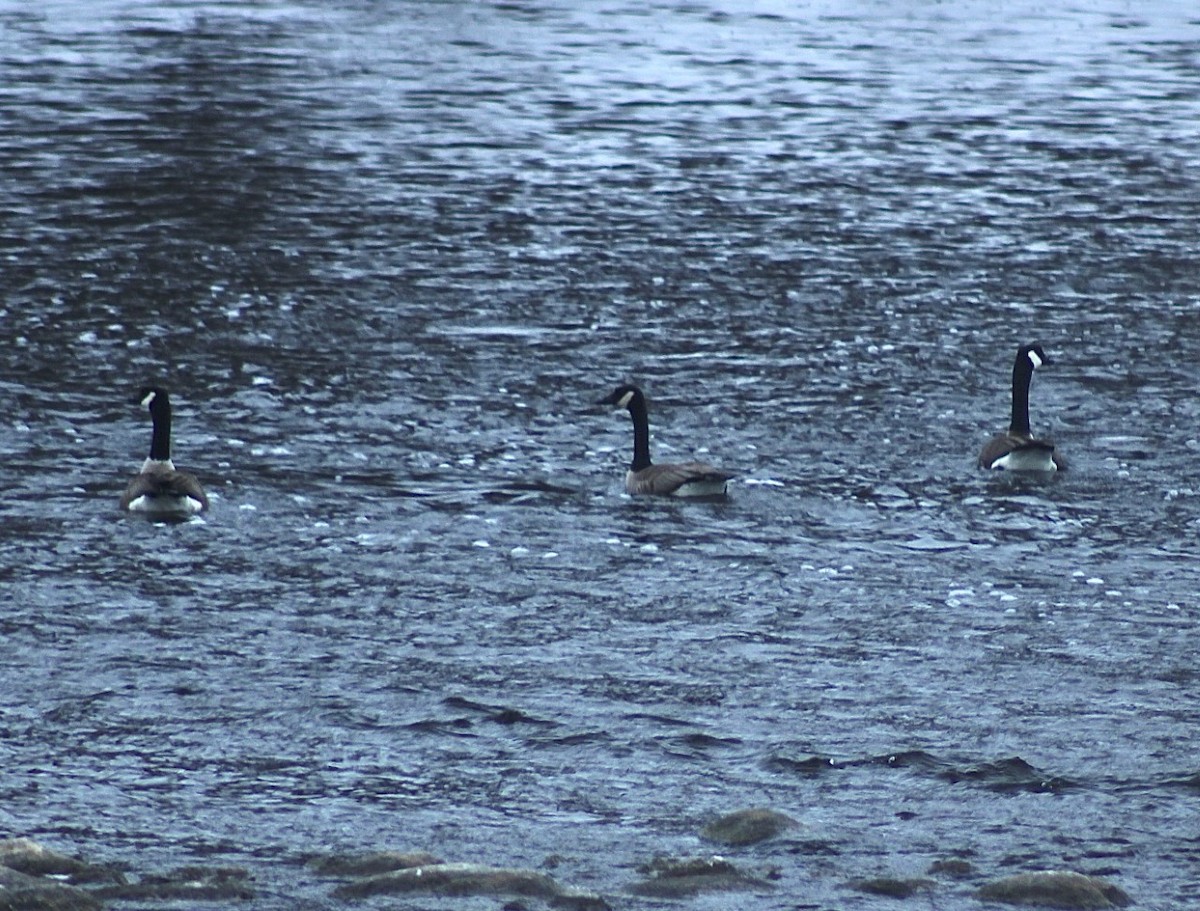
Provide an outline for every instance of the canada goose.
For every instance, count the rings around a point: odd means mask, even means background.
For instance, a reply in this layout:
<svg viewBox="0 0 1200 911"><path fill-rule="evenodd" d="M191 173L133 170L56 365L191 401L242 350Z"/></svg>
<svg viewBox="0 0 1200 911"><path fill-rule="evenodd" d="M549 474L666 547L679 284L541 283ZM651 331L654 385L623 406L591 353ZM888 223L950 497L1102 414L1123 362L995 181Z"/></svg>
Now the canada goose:
<svg viewBox="0 0 1200 911"><path fill-rule="evenodd" d="M1055 445L1047 440L1035 439L1031 432L1029 418L1029 391L1034 369L1050 362L1039 344L1022 345L1017 351L1012 376L1012 416L1008 431L997 435L984 446L979 457L979 464L982 468L1027 471L1053 471L1065 469L1065 462L1055 451Z"/></svg>
<svg viewBox="0 0 1200 911"><path fill-rule="evenodd" d="M157 516L190 516L207 508L208 500L197 478L193 475L176 469L170 457L171 409L167 391L159 387L145 387L140 390L138 402L149 411L154 425L149 457L144 462L139 473L129 483L119 503L123 510Z"/></svg>
<svg viewBox="0 0 1200 911"><path fill-rule="evenodd" d="M628 409L632 419L634 431L634 457L625 479L626 490L631 494L650 494L683 497L712 497L725 495L727 483L734 475L700 462L692 462L673 464L652 464L649 453L649 427L645 397L640 389L632 385L621 385L598 403Z"/></svg>

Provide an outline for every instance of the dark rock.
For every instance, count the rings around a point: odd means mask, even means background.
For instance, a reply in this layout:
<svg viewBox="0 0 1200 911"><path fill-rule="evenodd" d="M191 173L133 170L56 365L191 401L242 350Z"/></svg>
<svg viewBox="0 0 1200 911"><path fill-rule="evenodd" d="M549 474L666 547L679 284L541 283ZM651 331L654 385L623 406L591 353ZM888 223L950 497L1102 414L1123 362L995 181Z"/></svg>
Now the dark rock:
<svg viewBox="0 0 1200 911"><path fill-rule="evenodd" d="M931 864L928 873L933 874L940 874L958 878L964 878L974 874L974 869L971 863L965 860L954 858L936 861Z"/></svg>
<svg viewBox="0 0 1200 911"><path fill-rule="evenodd" d="M551 898L549 902L550 907L564 911L611 911L611 905L602 897L593 893L570 891L566 891Z"/></svg>
<svg viewBox="0 0 1200 911"><path fill-rule="evenodd" d="M926 879L903 879L887 877L881 877L855 881L851 886L861 892L895 898L908 898L922 891L930 891L935 885L933 881Z"/></svg>
<svg viewBox="0 0 1200 911"><path fill-rule="evenodd" d="M758 843L775 837L798 823L790 817L768 808L753 808L738 811L725 815L709 823L702 829L701 834L706 839L731 846L743 846Z"/></svg>
<svg viewBox="0 0 1200 911"><path fill-rule="evenodd" d="M382 851L356 855L332 855L313 858L308 861L307 866L320 876L344 876L365 877L420 866L440 864L441 860L426 852L415 852Z"/></svg>
<svg viewBox="0 0 1200 911"><path fill-rule="evenodd" d="M1118 887L1101 879L1070 871L1042 871L1006 877L988 884L979 889L977 895L982 899L1020 905L1036 906L1074 911L1098 911L1131 905L1131 898Z"/></svg>
<svg viewBox="0 0 1200 911"><path fill-rule="evenodd" d="M670 898L685 898L708 892L737 891L771 891L775 886L769 881L743 873L727 860L720 857L683 859L657 858L640 871L649 874L647 878L628 887L630 893L647 897Z"/></svg>
<svg viewBox="0 0 1200 911"><path fill-rule="evenodd" d="M102 887L94 891L95 896L111 900L164 901L176 900L215 901L247 900L256 897L253 888L249 885L250 875L245 869L234 867L215 867L211 868L190 866L177 869L166 874L148 875L137 882Z"/></svg>
<svg viewBox="0 0 1200 911"><path fill-rule="evenodd" d="M44 880L4 866L0 866L0 911L99 911L101 903L87 891L50 880Z"/></svg>
<svg viewBox="0 0 1200 911"><path fill-rule="evenodd" d="M442 863L397 870L341 885L333 893L338 898L362 898L374 895L419 892L453 896L476 895L532 897L551 899L565 892L549 875L528 870L500 868L485 865L461 863Z"/></svg>
<svg viewBox="0 0 1200 911"><path fill-rule="evenodd" d="M658 878L671 878L710 875L738 874L737 867L726 858L714 855L709 857L687 858L656 857L647 864L639 866L639 872Z"/></svg>
<svg viewBox="0 0 1200 911"><path fill-rule="evenodd" d="M24 838L0 840L0 865L33 876L64 876L72 883L123 882L124 876L117 870L88 863L80 859L55 852L30 839Z"/></svg>

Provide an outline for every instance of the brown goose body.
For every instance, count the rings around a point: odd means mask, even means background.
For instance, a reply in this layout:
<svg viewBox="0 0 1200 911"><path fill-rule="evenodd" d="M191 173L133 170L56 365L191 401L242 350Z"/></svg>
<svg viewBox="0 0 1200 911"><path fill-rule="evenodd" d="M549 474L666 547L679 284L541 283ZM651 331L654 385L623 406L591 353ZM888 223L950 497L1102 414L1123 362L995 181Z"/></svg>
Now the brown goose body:
<svg viewBox="0 0 1200 911"><path fill-rule="evenodd" d="M145 387L139 394L139 402L150 411L153 423L153 429L150 454L135 477L131 479L120 499L120 509L155 517L187 517L208 509L208 499L198 479L193 474L176 469L170 455L171 410L168 393L160 387Z"/></svg>
<svg viewBox="0 0 1200 911"><path fill-rule="evenodd" d="M646 494L685 497L721 496L727 492L727 482L735 476L700 462L668 463L652 465L639 471L627 470L625 482L627 492L637 495Z"/></svg>
<svg viewBox="0 0 1200 911"><path fill-rule="evenodd" d="M625 486L628 493L635 495L653 495L683 497L720 497L726 494L728 481L734 478L734 474L701 462L653 464L650 459L648 417L644 395L636 386L622 385L600 403L628 409L632 418L634 430L634 458L625 476Z"/></svg>
<svg viewBox="0 0 1200 911"><path fill-rule="evenodd" d="M192 515L208 508L208 500L198 479L192 474L176 469L171 461L157 462L147 459L138 475L130 480L120 500L120 507L124 510L155 515Z"/></svg>
<svg viewBox="0 0 1200 911"><path fill-rule="evenodd" d="M1015 360L1012 381L1012 415L1008 430L995 436L986 443L979 455L978 464L985 469L1017 471L1056 471L1066 469L1065 461L1055 450L1055 444L1048 440L1035 438L1031 432L1029 420L1029 391L1035 367L1050 363L1040 345L1031 344L1019 347Z"/></svg>
<svg viewBox="0 0 1200 911"><path fill-rule="evenodd" d="M1047 440L1039 440L1028 436L1007 432L996 435L985 445L979 456L980 467L997 470L1049 471L1064 470L1066 466L1065 461L1055 450L1055 444Z"/></svg>

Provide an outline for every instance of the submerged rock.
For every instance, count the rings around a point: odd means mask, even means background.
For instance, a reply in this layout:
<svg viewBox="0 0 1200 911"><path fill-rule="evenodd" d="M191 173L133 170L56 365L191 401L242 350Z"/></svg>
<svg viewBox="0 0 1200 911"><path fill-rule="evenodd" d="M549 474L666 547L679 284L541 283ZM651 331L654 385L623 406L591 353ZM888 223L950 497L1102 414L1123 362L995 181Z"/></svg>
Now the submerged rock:
<svg viewBox="0 0 1200 911"><path fill-rule="evenodd" d="M650 875L646 878L628 887L627 891L636 895L661 898L685 898L708 892L735 891L766 891L774 889L774 885L768 881L742 872L726 859L718 856L714 857L681 859L657 858L641 871Z"/></svg>
<svg viewBox="0 0 1200 911"><path fill-rule="evenodd" d="M440 864L441 860L426 852L379 851L370 853L353 855L331 855L313 858L306 865L318 875L366 877L414 867Z"/></svg>
<svg viewBox="0 0 1200 911"><path fill-rule="evenodd" d="M102 900L158 900L227 901L254 897L247 870L231 867L183 867L166 874L146 876L132 883L118 870L93 864L52 851L28 839L19 838L0 841L0 911L92 911L100 908ZM43 876L67 877L72 881L99 885L88 892Z"/></svg>
<svg viewBox="0 0 1200 911"><path fill-rule="evenodd" d="M1041 871L1014 875L990 883L980 888L977 894L980 899L1022 905L1084 911L1098 911L1131 905L1132 899L1120 888L1104 880L1071 871Z"/></svg>
<svg viewBox="0 0 1200 911"><path fill-rule="evenodd" d="M936 884L931 880L922 878L910 879L886 877L878 877L856 881L850 885L855 889L865 893L895 898L908 898L922 891L931 891Z"/></svg>
<svg viewBox="0 0 1200 911"><path fill-rule="evenodd" d="M611 911L611 905L603 898L597 894L572 890L567 890L549 900L550 907L559 911Z"/></svg>
<svg viewBox="0 0 1200 911"><path fill-rule="evenodd" d="M124 882L123 875L117 870L89 863L51 850L28 838L0 839L0 866L34 876L64 876L72 883Z"/></svg>
<svg viewBox="0 0 1200 911"><path fill-rule="evenodd" d="M753 808L737 811L720 817L706 825L701 831L701 836L709 840L732 846L744 846L761 842L777 836L797 824L795 820L782 813L766 808Z"/></svg>
<svg viewBox="0 0 1200 911"><path fill-rule="evenodd" d="M951 858L933 862L929 868L929 873L949 876L957 878L964 878L970 876L975 872L971 862L957 858Z"/></svg>
<svg viewBox="0 0 1200 911"><path fill-rule="evenodd" d="M45 880L5 866L0 866L0 911L99 911L101 903L87 891L51 880Z"/></svg>
<svg viewBox="0 0 1200 911"><path fill-rule="evenodd" d="M529 870L492 867L487 865L463 863L441 863L396 870L343 884L333 891L338 898L362 898L375 895L420 892L452 896L476 895L532 897L549 899L570 894L548 875Z"/></svg>
<svg viewBox="0 0 1200 911"><path fill-rule="evenodd" d="M162 874L148 875L136 882L107 886L95 890L95 895L104 899L168 901L172 900L215 901L247 900L255 897L248 870L236 867L202 867L188 866Z"/></svg>

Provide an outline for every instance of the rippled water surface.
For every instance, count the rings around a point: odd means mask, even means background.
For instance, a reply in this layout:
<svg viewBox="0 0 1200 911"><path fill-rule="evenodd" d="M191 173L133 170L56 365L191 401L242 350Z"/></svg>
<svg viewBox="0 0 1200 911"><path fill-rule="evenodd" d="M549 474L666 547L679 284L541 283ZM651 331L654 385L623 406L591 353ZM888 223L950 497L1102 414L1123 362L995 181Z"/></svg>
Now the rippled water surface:
<svg viewBox="0 0 1200 911"><path fill-rule="evenodd" d="M1200 904L1200 661L1197 657L1200 415L1200 16L1190 3L691 3L53 2L0 4L0 422L0 829L95 859L161 867L212 860L249 867L261 892L246 908L342 907L297 861L324 850L427 849L446 858L542 868L629 909L652 904L622 893L651 856L711 854L696 832L717 813L766 804L804 824L781 839L730 854L744 868L779 870L773 896L696 898L702 908L892 908L850 884L872 876L922 877L935 860L968 858L976 877L940 881L916 906L976 907L973 888L1003 874L1052 866L1103 875L1155 910ZM149 423L131 398L151 378L173 390L176 461L200 474L214 500L204 520L163 526L120 516L116 498L148 448ZM631 501L620 486L631 445L628 417L591 404L627 378L647 389L657 458L703 457L739 472L727 503ZM1054 436L1073 467L1053 479L986 476L973 466L980 445L1007 422L1013 352L1034 338L1053 359L1033 381L1033 427Z"/></svg>

